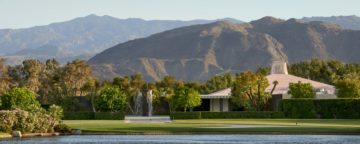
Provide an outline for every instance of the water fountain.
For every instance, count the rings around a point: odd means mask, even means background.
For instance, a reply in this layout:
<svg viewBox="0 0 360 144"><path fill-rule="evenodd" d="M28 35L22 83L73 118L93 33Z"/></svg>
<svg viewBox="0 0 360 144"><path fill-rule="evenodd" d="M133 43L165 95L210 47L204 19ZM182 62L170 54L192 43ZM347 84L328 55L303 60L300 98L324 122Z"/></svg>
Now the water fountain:
<svg viewBox="0 0 360 144"><path fill-rule="evenodd" d="M148 104L147 102L148 107L148 111L147 116L150 116L151 118L153 111L152 103L153 97L152 90L149 90L146 95L147 100Z"/></svg>
<svg viewBox="0 0 360 144"><path fill-rule="evenodd" d="M134 112L135 116L126 116L125 118L125 122L169 122L171 121L169 116L153 116L153 103L152 105L153 99L153 95L152 90L142 90L140 93L139 91L135 99Z"/></svg>
<svg viewBox="0 0 360 144"><path fill-rule="evenodd" d="M134 114L137 115L142 115L143 109L142 111L143 100L143 96L141 92L139 91L135 99Z"/></svg>

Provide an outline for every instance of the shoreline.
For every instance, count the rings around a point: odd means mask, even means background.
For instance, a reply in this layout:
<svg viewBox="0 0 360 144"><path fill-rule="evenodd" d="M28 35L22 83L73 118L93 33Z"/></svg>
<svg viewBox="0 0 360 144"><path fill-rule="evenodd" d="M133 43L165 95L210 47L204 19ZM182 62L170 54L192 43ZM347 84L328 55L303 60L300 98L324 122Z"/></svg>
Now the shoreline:
<svg viewBox="0 0 360 144"><path fill-rule="evenodd" d="M354 136L360 136L360 132L358 133L311 133L313 132L306 133L300 132L301 133L296 133L290 132L288 133L280 132L232 132L227 133L221 132L189 132L169 133L164 133L166 132L160 133L151 132L135 133L129 133L109 132L94 132L84 131L80 134L72 134L52 133L30 133L24 134L24 136L20 138L33 138L37 137L39 138L46 137L67 136L76 136L97 135L130 135L134 136L137 135L211 135L261 135L329 135ZM3 134L1 135L0 136L0 140L3 139L8 139L17 138L19 137L14 137L10 134Z"/></svg>
<svg viewBox="0 0 360 144"><path fill-rule="evenodd" d="M59 136L63 134L56 132L52 133L26 133L22 134L22 136L20 138L24 138L39 137L48 137ZM15 137L9 133L4 133L0 134L0 139L16 138L18 138L20 137Z"/></svg>
<svg viewBox="0 0 360 144"><path fill-rule="evenodd" d="M302 132L297 133L295 132L250 132L182 132L174 133L158 132L160 133L152 132L147 132L131 133L111 132L97 132L83 131L81 135L347 135L360 136L360 132L358 133L320 133L308 132L310 133Z"/></svg>

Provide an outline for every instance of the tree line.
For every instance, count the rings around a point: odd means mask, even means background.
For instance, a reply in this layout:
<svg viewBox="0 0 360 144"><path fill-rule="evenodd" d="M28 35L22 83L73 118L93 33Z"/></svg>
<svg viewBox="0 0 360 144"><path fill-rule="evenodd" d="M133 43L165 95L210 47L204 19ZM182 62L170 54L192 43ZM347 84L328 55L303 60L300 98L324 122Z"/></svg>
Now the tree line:
<svg viewBox="0 0 360 144"><path fill-rule="evenodd" d="M261 67L254 71L246 71L236 74L227 73L222 75L215 75L204 82L196 81L187 81L179 80L172 76L165 76L161 81L151 82L146 82L140 73L129 76L116 77L110 81L101 81L93 77L91 67L84 60L75 60L61 66L55 59L50 59L44 62L33 59L25 60L19 65L12 66L6 65L6 59L0 59L0 95L4 95L8 92L15 88L25 88L33 92L41 104L46 105L54 104L62 106L65 111L74 111L79 103L72 97L77 96L87 96L93 103L93 110L102 111L123 111L134 112L136 97L143 89L152 90L154 95L153 103L160 109L164 104L168 106L171 111L182 110L187 111L201 104L200 94L206 94L231 87L233 95L231 101L236 106L245 108L247 110L265 110L269 109L269 102L272 92L265 93L265 89L269 84L266 78L270 70L268 67ZM360 97L360 65L356 64L346 64L336 60L328 61L315 59L292 64L288 65L289 73L297 76L335 85L338 90L338 97ZM276 89L276 81L269 83L273 83Z"/></svg>

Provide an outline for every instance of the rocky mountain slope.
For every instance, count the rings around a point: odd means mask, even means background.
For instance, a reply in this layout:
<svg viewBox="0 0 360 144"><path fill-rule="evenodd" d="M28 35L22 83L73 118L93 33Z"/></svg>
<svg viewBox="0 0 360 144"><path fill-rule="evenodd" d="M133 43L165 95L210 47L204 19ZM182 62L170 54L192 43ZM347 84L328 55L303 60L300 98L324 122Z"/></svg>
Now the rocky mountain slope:
<svg viewBox="0 0 360 144"><path fill-rule="evenodd" d="M187 21L165 20L152 20L148 21L134 18L130 19L120 19L109 16L103 16L89 15L89 16L77 18L66 22L55 23L48 25L22 29L4 29L0 30L0 55L8 56L9 61L15 61L16 59L35 58L44 59L50 57L59 59L65 62L67 61L64 59L71 59L80 57L84 55L91 56L105 49L120 43L130 40L145 37L160 32L171 29L189 25L209 23L216 20L197 20ZM55 54L53 53L46 53L44 47L48 47L50 45L56 48L59 52ZM234 19L230 19L237 22L242 22ZM50 47L50 51L55 50Z"/></svg>
<svg viewBox="0 0 360 144"><path fill-rule="evenodd" d="M93 65L96 74L101 77L106 79L116 76L133 74L137 72L142 73L147 80L158 80L167 75L173 75L179 79L188 80L205 80L213 75L220 74L227 72L239 72L245 70L254 69L258 66L269 65L274 60L282 60L291 62L295 62L313 58L328 59L339 59L345 62L360 62L360 31L348 30L343 30L340 26L321 22L316 22L304 23L294 19L284 20L278 19L271 17L266 17L249 23L238 24L227 21L218 22L207 24L184 27L159 33L146 38L138 39L126 42L115 46L106 50L90 59L89 63Z"/></svg>

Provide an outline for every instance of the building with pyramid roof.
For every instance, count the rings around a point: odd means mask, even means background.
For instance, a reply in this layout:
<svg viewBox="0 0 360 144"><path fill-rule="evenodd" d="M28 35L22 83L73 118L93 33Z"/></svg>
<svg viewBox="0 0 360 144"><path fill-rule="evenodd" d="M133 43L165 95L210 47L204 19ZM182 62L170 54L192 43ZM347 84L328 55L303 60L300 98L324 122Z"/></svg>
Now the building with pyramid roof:
<svg viewBox="0 0 360 144"><path fill-rule="evenodd" d="M286 62L276 61L272 65L270 75L267 75L266 77L270 85L266 88L266 92L271 92L274 86L273 81L277 81L276 87L273 92L273 96L280 97L280 99L290 99L291 95L288 94L289 88L290 83L299 83L297 82L306 83L310 83L316 90L316 99L333 99L337 98L335 94L335 86L334 86L319 82L303 78L288 74ZM204 95L200 95L203 101L202 108L203 109L216 112L225 111L229 111L229 100L231 96L231 88L227 88L216 92Z"/></svg>

